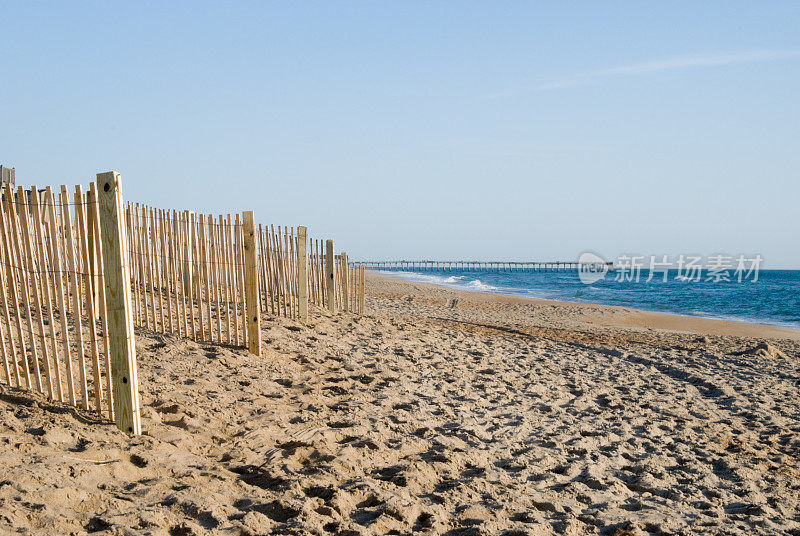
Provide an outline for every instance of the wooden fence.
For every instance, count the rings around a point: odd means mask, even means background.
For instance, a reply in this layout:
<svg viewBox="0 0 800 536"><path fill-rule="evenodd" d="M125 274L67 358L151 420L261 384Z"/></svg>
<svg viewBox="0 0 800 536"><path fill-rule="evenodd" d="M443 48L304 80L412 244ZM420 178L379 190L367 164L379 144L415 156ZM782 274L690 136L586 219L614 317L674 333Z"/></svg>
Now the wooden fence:
<svg viewBox="0 0 800 536"><path fill-rule="evenodd" d="M114 417L110 357L110 345L103 283L99 215L96 186L93 182L87 194L77 185L72 193L63 185L58 195L49 188L43 191L7 188L3 193L0 232L2 267L0 271L0 340L6 383L14 387L36 390L50 398Z"/></svg>
<svg viewBox="0 0 800 536"><path fill-rule="evenodd" d="M364 314L364 269L348 264L346 253L334 256L333 280L326 273L326 254L323 242L318 239L308 239L306 227L300 227L296 236L294 228L268 227L259 226L259 255L262 311L273 315L308 321L300 314L301 280L301 260L305 257L306 293L308 302L319 307L329 308L328 289L333 284L334 307L332 311L342 311ZM305 255L299 254L302 240L306 241Z"/></svg>
<svg viewBox="0 0 800 536"><path fill-rule="evenodd" d="M188 337L197 340L248 347L246 278L243 222L239 215L197 215L190 211L166 210L128 203L126 211L134 300L134 320L137 325L159 332ZM257 234L258 306L263 313L308 322L308 309L300 315L301 280L299 276L301 269L300 242L294 228L258 225ZM346 263L346 254L335 255L335 310L363 314L363 273ZM307 302L327 308L327 288L329 284L324 272L325 256L321 252L319 240L309 240L306 235L305 279Z"/></svg>
<svg viewBox="0 0 800 536"><path fill-rule="evenodd" d="M263 313L309 322L309 305L364 314L364 268L349 265L346 254L334 255L333 241L308 240L307 228L255 227L253 213L209 215L158 209L134 203L123 205L118 172L101 173L85 193L80 185L70 192L65 185L58 191L6 187L1 196L0 219L0 352L3 362L3 378L10 387L38 391L48 398L108 416L128 433L140 433L138 391L133 326L203 341L248 347L252 353L260 355L260 318Z"/></svg>
<svg viewBox="0 0 800 536"><path fill-rule="evenodd" d="M135 324L154 331L173 334L198 340L242 346L247 346L245 277L243 233L240 215L197 215L193 212L157 209L142 205L129 203L126 208L126 216L134 307L133 317Z"/></svg>

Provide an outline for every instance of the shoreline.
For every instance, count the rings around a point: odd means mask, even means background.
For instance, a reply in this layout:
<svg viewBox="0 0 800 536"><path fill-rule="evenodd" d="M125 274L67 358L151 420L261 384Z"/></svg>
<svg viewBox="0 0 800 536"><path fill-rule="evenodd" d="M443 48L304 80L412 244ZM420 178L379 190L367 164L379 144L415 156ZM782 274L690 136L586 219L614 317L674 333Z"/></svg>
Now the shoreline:
<svg viewBox="0 0 800 536"><path fill-rule="evenodd" d="M628 306L611 305L593 302L581 302L524 296L488 291L459 289L443 284L411 280L396 276L389 273L372 270L367 270L368 277L384 278L414 285L422 285L431 287L488 299L542 305L553 305L561 307L592 310L595 315L589 323L601 327L639 329L651 329L661 331L702 335L735 336L800 340L800 329L786 326L674 313L652 311ZM598 309L607 309L611 314L596 314Z"/></svg>

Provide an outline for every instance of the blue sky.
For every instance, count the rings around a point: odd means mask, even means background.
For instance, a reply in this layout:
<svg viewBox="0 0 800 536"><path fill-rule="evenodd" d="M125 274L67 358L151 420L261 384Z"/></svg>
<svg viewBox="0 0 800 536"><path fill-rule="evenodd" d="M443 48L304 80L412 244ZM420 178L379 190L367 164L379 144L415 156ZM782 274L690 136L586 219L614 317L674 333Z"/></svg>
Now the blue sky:
<svg viewBox="0 0 800 536"><path fill-rule="evenodd" d="M162 207L224 213L252 209L260 222L309 226L312 236L332 237L353 258L472 258L526 260L573 259L586 248L605 254L762 254L766 267L800 268L800 100L800 2L498 2L150 3L19 2L1 3L0 92L0 163L16 167L18 184L86 184L97 172L114 169L123 173L125 198Z"/></svg>

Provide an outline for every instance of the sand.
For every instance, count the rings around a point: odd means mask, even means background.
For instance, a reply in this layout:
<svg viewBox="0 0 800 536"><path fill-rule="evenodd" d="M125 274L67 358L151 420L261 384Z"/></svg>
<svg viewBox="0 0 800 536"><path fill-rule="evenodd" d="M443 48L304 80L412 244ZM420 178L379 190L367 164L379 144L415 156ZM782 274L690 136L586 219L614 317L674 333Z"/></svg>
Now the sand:
<svg viewBox="0 0 800 536"><path fill-rule="evenodd" d="M456 291L369 274L366 317L343 314L333 317L317 309L311 327L272 317L264 322L265 355L257 359L240 350L137 331L144 436L128 438L107 422L4 386L0 387L0 533L57 534L306 534L351 536L389 534L505 535L570 534L800 534L800 331L647 313L612 307L524 300Z"/></svg>

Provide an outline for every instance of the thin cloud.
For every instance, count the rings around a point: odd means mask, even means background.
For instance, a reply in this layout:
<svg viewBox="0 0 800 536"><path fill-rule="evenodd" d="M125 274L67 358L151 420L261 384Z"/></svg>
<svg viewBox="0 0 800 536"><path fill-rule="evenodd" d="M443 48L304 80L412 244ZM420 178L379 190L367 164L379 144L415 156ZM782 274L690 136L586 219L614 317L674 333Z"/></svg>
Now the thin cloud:
<svg viewBox="0 0 800 536"><path fill-rule="evenodd" d="M628 65L596 71L590 74L595 77L602 76L646 73L686 68L721 66L744 63L767 62L796 57L800 56L800 50L774 50L772 51L756 51L710 55L694 55Z"/></svg>
<svg viewBox="0 0 800 536"><path fill-rule="evenodd" d="M598 82L606 78L652 73L673 70L707 67L715 67L748 63L760 63L800 57L800 49L782 50L749 51L719 54L702 54L669 58L658 60L624 65L581 73L569 78L553 81L535 86L502 91L489 96L491 98L497 98L506 97L530 91L547 91L587 85Z"/></svg>

